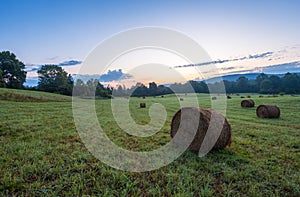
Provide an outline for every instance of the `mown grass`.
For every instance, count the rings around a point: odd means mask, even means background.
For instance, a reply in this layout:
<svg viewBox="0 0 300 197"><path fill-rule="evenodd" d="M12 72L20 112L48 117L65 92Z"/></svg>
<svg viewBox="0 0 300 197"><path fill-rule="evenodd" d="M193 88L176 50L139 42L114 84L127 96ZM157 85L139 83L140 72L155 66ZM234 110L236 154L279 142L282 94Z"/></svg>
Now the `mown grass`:
<svg viewBox="0 0 300 197"><path fill-rule="evenodd" d="M255 108L249 109L240 108L240 98L236 96L228 100L227 117L233 132L233 142L230 148L217 152L212 152L202 158L193 153L188 151L181 156L171 164L154 171L138 173L120 171L110 167L95 158L88 152L77 133L73 119L71 102L19 102L0 100L0 195L43 196L79 196L86 195L109 196L269 196L300 196L300 186L300 121L300 97L283 96L283 97L260 98L256 95L252 95L252 99L256 102L256 107L260 104L277 104L281 109L281 119L260 119L256 117ZM158 102L165 106L167 110L167 121L160 131L151 137L142 139L128 135L119 128L113 118L110 108L110 100L96 100L97 112L99 122L110 138L118 145L131 150L151 150L166 144L170 139L169 130L172 116L178 109L179 103L175 96L171 95L164 98L130 98L130 107L132 117L140 124L147 124L149 120L148 111L151 104ZM199 99L200 106L210 107L209 96L200 94ZM138 107L140 102L147 102L147 108L142 110ZM190 95L182 96L187 101ZM39 98L40 92L35 92Z"/></svg>
<svg viewBox="0 0 300 197"><path fill-rule="evenodd" d="M63 101L71 101L71 97L61 95L57 94L53 94L44 92L32 91L26 90L10 89L0 88L0 100L4 100L20 102L43 102L56 101L54 102Z"/></svg>

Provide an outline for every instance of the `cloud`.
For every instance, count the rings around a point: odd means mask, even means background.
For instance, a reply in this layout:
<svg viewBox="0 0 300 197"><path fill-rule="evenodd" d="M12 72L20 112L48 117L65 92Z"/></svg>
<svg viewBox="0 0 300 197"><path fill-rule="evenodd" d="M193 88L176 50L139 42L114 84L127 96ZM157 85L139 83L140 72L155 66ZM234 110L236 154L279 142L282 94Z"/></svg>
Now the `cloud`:
<svg viewBox="0 0 300 197"><path fill-rule="evenodd" d="M175 68L181 68L190 67L201 66L215 64L221 64L229 62L238 61L240 61L250 59L257 59L270 57L274 52L263 52L265 53L256 54L242 57L230 59L218 60L207 62L200 63L196 64L191 64L185 65L175 66Z"/></svg>
<svg viewBox="0 0 300 197"><path fill-rule="evenodd" d="M103 82L107 82L116 81L122 79L128 79L132 78L132 75L123 73L122 70L123 69L118 69L120 70L109 70L107 74L104 74L100 76L99 81Z"/></svg>
<svg viewBox="0 0 300 197"><path fill-rule="evenodd" d="M82 63L82 61L72 60L68 60L70 61L65 61L61 63L58 64L58 66L74 66Z"/></svg>
<svg viewBox="0 0 300 197"><path fill-rule="evenodd" d="M254 71L267 73L270 74L275 74L291 72L292 73L296 73L300 72L300 62L298 61L294 61L296 62L291 62L280 64L272 65L264 67L256 67L254 70Z"/></svg>
<svg viewBox="0 0 300 197"><path fill-rule="evenodd" d="M123 73L122 69L117 69L119 70L110 70L105 74L99 75L101 74L92 74L94 75L86 74L75 74L72 76L76 79L74 80L80 79L85 82L91 79L97 79L102 83L112 82L117 81L123 79L121 80L127 79L131 79L133 76L129 74L125 73Z"/></svg>
<svg viewBox="0 0 300 197"><path fill-rule="evenodd" d="M33 64L27 64L25 65L25 69L27 72L31 72L39 70L40 66L41 65Z"/></svg>
<svg viewBox="0 0 300 197"><path fill-rule="evenodd" d="M58 56L53 56L55 57L46 58L46 60L52 60L50 61L56 60L60 57Z"/></svg>
<svg viewBox="0 0 300 197"><path fill-rule="evenodd" d="M53 65L57 65L63 67L74 66L78 65L82 63L82 61L74 60L68 60L70 61L66 61L56 64ZM40 69L42 65L34 64L26 64L26 70L27 72L31 72L36 71ZM44 63L43 65L45 65Z"/></svg>
<svg viewBox="0 0 300 197"><path fill-rule="evenodd" d="M267 52L263 53L254 55L249 55L248 59L252 59L263 58L268 57L274 53L272 52Z"/></svg>

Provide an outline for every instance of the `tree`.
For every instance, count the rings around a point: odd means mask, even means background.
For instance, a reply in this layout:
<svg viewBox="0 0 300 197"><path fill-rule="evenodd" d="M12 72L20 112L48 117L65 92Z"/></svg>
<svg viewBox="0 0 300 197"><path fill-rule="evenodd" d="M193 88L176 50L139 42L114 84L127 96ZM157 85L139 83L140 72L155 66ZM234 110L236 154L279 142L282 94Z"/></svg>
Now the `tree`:
<svg viewBox="0 0 300 197"><path fill-rule="evenodd" d="M283 85L285 93L295 94L296 93L300 93L300 76L296 74L287 73L283 78Z"/></svg>
<svg viewBox="0 0 300 197"><path fill-rule="evenodd" d="M2 76L3 73L1 69L0 70L0 88L3 87L5 87L5 82L3 78L3 74Z"/></svg>
<svg viewBox="0 0 300 197"><path fill-rule="evenodd" d="M74 87L73 96L86 96L87 94L87 87L83 80L79 79L77 79L75 84Z"/></svg>
<svg viewBox="0 0 300 197"><path fill-rule="evenodd" d="M268 76L266 74L262 73L261 73L256 77L255 82L256 82L256 86L255 90L259 92L260 90L261 85L262 81L265 81L263 80L268 79Z"/></svg>
<svg viewBox="0 0 300 197"><path fill-rule="evenodd" d="M273 93L272 91L273 85L271 80L269 79L264 79L260 84L260 93L268 94Z"/></svg>
<svg viewBox="0 0 300 197"><path fill-rule="evenodd" d="M248 78L244 77L239 77L237 81L237 88L238 92L245 93L243 92L247 92L251 91L249 89Z"/></svg>
<svg viewBox="0 0 300 197"><path fill-rule="evenodd" d="M112 93L112 89L109 87L105 88L99 81L96 87L96 91L95 95L98 96L107 98L111 98Z"/></svg>
<svg viewBox="0 0 300 197"><path fill-rule="evenodd" d="M272 89L271 93L276 94L278 94L282 89L282 81L280 77L273 75L269 77L269 79L272 83Z"/></svg>
<svg viewBox="0 0 300 197"><path fill-rule="evenodd" d="M23 84L26 80L26 75L27 73L23 70L25 69L25 65L20 61L16 58L15 54L11 53L8 51L4 51L0 53L0 68L2 71L2 77L5 83L5 86L9 88L14 88L19 89L23 88Z"/></svg>
<svg viewBox="0 0 300 197"><path fill-rule="evenodd" d="M41 67L41 68L38 72L39 76L38 89L43 91L55 93L70 95L71 93L70 87L73 83L73 79L71 79L71 76L65 71L59 66L55 65L45 65Z"/></svg>

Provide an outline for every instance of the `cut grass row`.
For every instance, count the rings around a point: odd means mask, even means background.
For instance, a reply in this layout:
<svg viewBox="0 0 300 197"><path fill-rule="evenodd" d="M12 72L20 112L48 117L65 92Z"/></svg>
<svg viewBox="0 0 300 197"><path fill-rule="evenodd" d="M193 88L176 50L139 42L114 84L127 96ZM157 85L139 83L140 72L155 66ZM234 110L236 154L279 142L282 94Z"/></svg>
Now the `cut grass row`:
<svg viewBox="0 0 300 197"><path fill-rule="evenodd" d="M73 119L71 102L26 102L0 101L0 153L0 195L20 195L29 196L46 195L50 196L81 195L122 196L126 195L143 196L216 196L300 196L300 177L299 170L300 160L300 135L299 131L300 123L300 97L292 97L288 96L271 98L259 98L254 94L255 105L272 103L278 105L282 111L282 116L279 120L260 119L255 116L255 109L241 109L240 104L241 98L235 97L227 101L227 118L233 129L233 142L230 148L222 151L211 153L202 158L190 152L186 152L171 164L154 171L142 173L134 173L121 171L110 167L93 157L87 150L77 134ZM148 115L149 105L158 102L167 107L167 121L160 131L152 137L140 139L124 133L113 119L109 100L96 101L96 108L99 122L112 141L124 148L138 151L143 150L151 150L161 146L170 140L169 132L172 115L178 110L179 102L174 96L167 96L163 98L130 99L130 108L132 116L138 123L147 124L150 120ZM209 95L199 95L199 103L204 107L210 107ZM139 109L139 102L147 102L147 109ZM186 101L190 96L183 96Z"/></svg>

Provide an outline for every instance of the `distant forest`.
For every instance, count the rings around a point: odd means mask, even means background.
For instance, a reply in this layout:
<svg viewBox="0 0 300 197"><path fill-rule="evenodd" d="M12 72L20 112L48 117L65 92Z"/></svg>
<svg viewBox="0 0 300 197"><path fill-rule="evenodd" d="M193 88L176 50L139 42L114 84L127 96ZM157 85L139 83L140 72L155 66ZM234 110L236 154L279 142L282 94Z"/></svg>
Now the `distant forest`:
<svg viewBox="0 0 300 197"><path fill-rule="evenodd" d="M141 83L137 83L135 86L128 88L123 85L120 85L114 88L110 86L105 86L100 83L98 79L91 79L86 82L79 79L74 81L73 77L69 74L59 65L47 65L41 66L37 72L39 79L37 87L30 88L23 85L26 80L26 75L25 66L22 62L18 60L14 54L7 51L0 52L0 88L30 89L35 90L61 94L66 95L72 95L73 91L78 96L89 97L94 96L110 98L112 96L132 96L136 97L147 96L156 96L175 93L223 93L219 88L224 83L226 93L250 93L273 94L300 94L300 75L293 73L286 73L282 78L274 75L269 76L263 73L258 75L255 80L250 80L245 77L240 77L235 81L226 81L211 83L208 85L203 81L189 81L185 83L176 83L169 86L162 85L158 85L154 82L149 83L149 87Z"/></svg>
<svg viewBox="0 0 300 197"><path fill-rule="evenodd" d="M263 73L262 73L257 76L255 80L249 80L245 77L240 77L235 81L227 81L225 80L221 82L210 83L209 86L203 81L189 81L185 83L178 83L172 84L168 87L161 85L158 86L155 82L149 83L149 86L147 87L143 84L139 83L134 87L127 89L123 86L118 86L114 91L114 96L155 96L167 94L172 94L173 92L180 93L190 93L194 92L199 93L222 93L219 87L224 83L226 93L250 93L273 94L300 94L300 75L292 73L286 73L283 77L279 77L274 75L269 76Z"/></svg>

